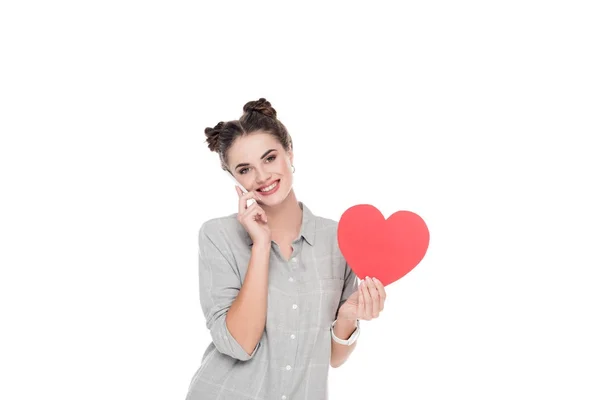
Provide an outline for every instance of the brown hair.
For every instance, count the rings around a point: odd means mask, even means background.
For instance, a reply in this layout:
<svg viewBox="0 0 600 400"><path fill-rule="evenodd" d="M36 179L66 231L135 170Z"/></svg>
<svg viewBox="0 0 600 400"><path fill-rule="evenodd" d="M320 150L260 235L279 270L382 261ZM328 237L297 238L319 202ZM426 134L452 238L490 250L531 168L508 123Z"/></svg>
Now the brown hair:
<svg viewBox="0 0 600 400"><path fill-rule="evenodd" d="M243 115L237 120L233 120L226 122L221 121L213 128L209 127L205 128L206 141L210 150L218 153L220 157L222 169L231 173L227 166L228 162L227 153L233 143L238 137L250 134L259 131L270 134L276 137L286 151L293 150L293 145L291 137L283 123L278 120L276 116L276 111L264 97L256 101L250 101L245 104L243 108Z"/></svg>

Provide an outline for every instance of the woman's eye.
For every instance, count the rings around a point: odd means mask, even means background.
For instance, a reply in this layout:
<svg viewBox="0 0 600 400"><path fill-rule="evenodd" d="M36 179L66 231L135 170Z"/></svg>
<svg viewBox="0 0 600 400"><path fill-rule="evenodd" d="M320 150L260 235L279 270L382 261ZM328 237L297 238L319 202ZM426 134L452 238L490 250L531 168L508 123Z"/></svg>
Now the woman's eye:
<svg viewBox="0 0 600 400"><path fill-rule="evenodd" d="M245 174L245 171L249 168L244 168L240 170L239 171L240 174ZM267 160L276 159L276 156L274 155L269 157L268 156Z"/></svg>

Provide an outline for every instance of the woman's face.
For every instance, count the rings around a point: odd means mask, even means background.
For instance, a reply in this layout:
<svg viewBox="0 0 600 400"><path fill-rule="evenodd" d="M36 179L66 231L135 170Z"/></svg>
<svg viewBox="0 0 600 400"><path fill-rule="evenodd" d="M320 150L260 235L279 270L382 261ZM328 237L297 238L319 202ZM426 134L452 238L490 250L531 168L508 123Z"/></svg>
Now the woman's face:
<svg viewBox="0 0 600 400"><path fill-rule="evenodd" d="M235 179L249 191L253 191L276 182L276 191L268 195L263 195L262 204L269 205L277 204L284 200L292 189L293 177L292 169L293 157L293 151L286 152L278 141L273 135L260 132L256 132L245 136L238 137L234 142L228 152L228 166Z"/></svg>

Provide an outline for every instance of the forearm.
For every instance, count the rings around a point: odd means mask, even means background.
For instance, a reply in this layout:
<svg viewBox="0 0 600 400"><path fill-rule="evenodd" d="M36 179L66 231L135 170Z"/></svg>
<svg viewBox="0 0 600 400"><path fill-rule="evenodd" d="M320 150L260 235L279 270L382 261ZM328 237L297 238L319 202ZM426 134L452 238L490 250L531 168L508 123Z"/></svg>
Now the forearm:
<svg viewBox="0 0 600 400"><path fill-rule="evenodd" d="M345 362L356 347L357 341L356 341L350 346L340 344L336 342L331 338L331 359L330 364L334 369L340 366ZM352 320L338 319L333 329L334 334L339 338L344 340L349 338L357 327L357 323L356 320Z"/></svg>
<svg viewBox="0 0 600 400"><path fill-rule="evenodd" d="M226 325L231 334L247 353L251 354L262 336L266 322L267 306L268 282L269 261L271 244L254 243L251 251L251 255L246 275L238 295L227 312L226 319Z"/></svg>

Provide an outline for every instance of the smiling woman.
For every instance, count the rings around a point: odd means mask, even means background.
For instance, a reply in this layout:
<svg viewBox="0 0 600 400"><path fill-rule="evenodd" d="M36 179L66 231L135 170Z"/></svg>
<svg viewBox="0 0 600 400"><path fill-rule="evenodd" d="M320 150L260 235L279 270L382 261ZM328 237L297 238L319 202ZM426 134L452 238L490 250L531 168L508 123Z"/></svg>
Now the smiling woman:
<svg viewBox="0 0 600 400"><path fill-rule="evenodd" d="M219 153L222 168L232 175L248 192L238 191L238 212L206 221L199 231L199 274L201 307L213 340L205 350L200 366L190 384L186 400L213 399L229 400L266 399L326 399L329 366L337 367L343 364L353 350L360 326L356 318L346 311L357 296L359 280L345 261L337 244L337 221L314 215L305 203L297 200L293 187L294 172L292 140L286 128L276 117L276 112L265 98L246 103L240 120L220 122L213 128L205 128L209 149ZM247 199L256 199L255 203L247 207Z"/></svg>
<svg viewBox="0 0 600 400"><path fill-rule="evenodd" d="M277 112L265 98L246 103L243 108L244 112L240 119L226 122L220 122L213 128L205 128L209 149L219 154L222 169L231 174L247 191L259 194L258 200L275 229L279 229L277 237L285 236L281 218L296 214L295 221L299 222L300 217L298 202L292 188L293 184L293 141L284 124L276 118Z"/></svg>

